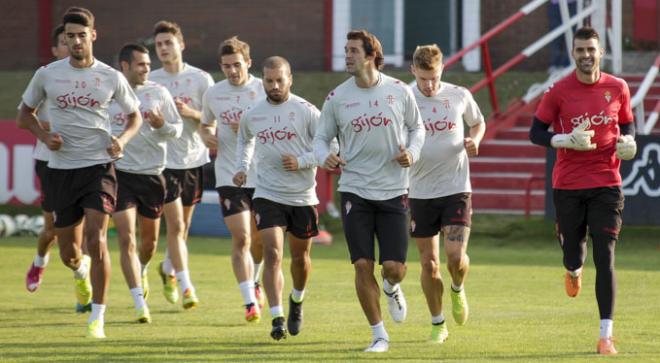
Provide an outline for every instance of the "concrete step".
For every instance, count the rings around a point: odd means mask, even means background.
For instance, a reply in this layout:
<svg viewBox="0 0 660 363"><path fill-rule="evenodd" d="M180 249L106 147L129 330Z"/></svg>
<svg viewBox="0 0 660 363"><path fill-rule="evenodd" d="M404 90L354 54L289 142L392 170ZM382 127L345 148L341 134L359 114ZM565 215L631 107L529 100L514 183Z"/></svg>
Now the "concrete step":
<svg viewBox="0 0 660 363"><path fill-rule="evenodd" d="M487 140L481 143L479 150L480 155L486 156L505 157L545 157L545 149L541 147L534 145L528 140L502 140L496 139L494 140Z"/></svg>
<svg viewBox="0 0 660 363"><path fill-rule="evenodd" d="M489 189L473 189L472 196L472 202L473 208L478 209L484 208L493 209L520 209L524 210L526 205L526 194L524 190ZM541 189L531 191L529 203L530 203L530 210L543 210L545 206L545 190Z"/></svg>
<svg viewBox="0 0 660 363"><path fill-rule="evenodd" d="M507 129L498 131L496 135L496 139L522 140L529 140L529 127L520 126L518 127L514 127Z"/></svg>
<svg viewBox="0 0 660 363"><path fill-rule="evenodd" d="M525 209L511 209L489 208L473 208L473 214L483 214L506 215L525 215ZM545 210L537 209L535 210L533 208L530 212L530 215L537 216L542 216L545 214Z"/></svg>
<svg viewBox="0 0 660 363"><path fill-rule="evenodd" d="M531 179L535 174L527 172L487 172L485 173L471 173L471 184L473 188L482 189L526 190L527 186L530 185L531 189L544 189L544 182L535 178ZM540 173L539 176L544 177Z"/></svg>
<svg viewBox="0 0 660 363"><path fill-rule="evenodd" d="M543 175L545 174L545 157L529 157L525 158L505 157L494 157L481 156L470 159L470 169L472 173L505 172L513 172L524 173L524 172Z"/></svg>

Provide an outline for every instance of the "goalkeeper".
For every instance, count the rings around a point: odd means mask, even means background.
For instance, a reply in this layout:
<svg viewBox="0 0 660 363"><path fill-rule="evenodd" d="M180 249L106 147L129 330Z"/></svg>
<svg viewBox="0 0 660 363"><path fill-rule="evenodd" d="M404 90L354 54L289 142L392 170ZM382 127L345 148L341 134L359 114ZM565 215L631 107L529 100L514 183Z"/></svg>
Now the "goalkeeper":
<svg viewBox="0 0 660 363"><path fill-rule="evenodd" d="M612 338L614 301L616 285L614 269L614 252L622 222L621 215L624 203L621 187L620 160L631 160L635 154L634 128L629 89L625 81L600 71L599 67L603 52L597 31L584 27L575 32L572 54L576 67L575 72L557 82L544 95L537 109L530 132L530 138L533 143L557 149L557 157L552 176L553 198L556 211L557 234L563 253L563 263L567 271L564 278L566 293L571 297L576 297L580 290L586 251L587 234L591 237L593 245L593 257L596 269L596 295L600 316L600 338L596 349L599 354L613 355L617 353ZM555 133L548 132L551 124Z"/></svg>

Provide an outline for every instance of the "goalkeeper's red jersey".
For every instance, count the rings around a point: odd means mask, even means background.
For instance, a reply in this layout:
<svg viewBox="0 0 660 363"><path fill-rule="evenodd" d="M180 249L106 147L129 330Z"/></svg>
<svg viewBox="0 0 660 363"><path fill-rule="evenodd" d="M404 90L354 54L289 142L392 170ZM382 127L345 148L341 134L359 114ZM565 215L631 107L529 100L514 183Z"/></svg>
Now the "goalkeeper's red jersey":
<svg viewBox="0 0 660 363"><path fill-rule="evenodd" d="M615 155L616 141L620 133L619 125L631 123L633 118L630 102L630 91L624 80L602 72L599 80L593 84L586 84L579 81L574 71L573 73L557 82L545 92L537 109L535 115L541 121L552 125L555 133L569 133L578 125L587 119L591 122L588 130L593 130L595 134L590 141L598 145L596 149L591 151L578 151L570 149L558 149L556 162L553 171L553 189L583 189L621 185L621 176L619 172L620 161Z"/></svg>

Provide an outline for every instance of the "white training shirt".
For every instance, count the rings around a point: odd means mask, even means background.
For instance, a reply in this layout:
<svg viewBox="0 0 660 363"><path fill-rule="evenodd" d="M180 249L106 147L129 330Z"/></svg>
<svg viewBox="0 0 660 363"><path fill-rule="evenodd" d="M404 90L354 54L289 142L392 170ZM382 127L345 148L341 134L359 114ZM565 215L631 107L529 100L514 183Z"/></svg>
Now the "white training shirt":
<svg viewBox="0 0 660 363"><path fill-rule="evenodd" d="M471 192L468 157L463 142L465 136L464 121L470 128L484 122L484 118L472 95L467 89L445 82L441 82L440 89L435 96L427 97L415 86L413 90L418 106L423 118L426 131L425 141L419 159L411 168L409 198L428 199L442 197L459 193Z"/></svg>
<svg viewBox="0 0 660 363"><path fill-rule="evenodd" d="M182 101L188 106L198 111L202 110L202 104L203 96L207 89L213 85L214 81L208 73L198 68L184 63L181 71L175 74L168 73L163 68L150 72L149 79L166 87L174 98ZM198 131L198 122L190 118L182 117L184 126L181 137L168 140L167 169L191 169L201 166L210 161L208 151L201 138Z"/></svg>
<svg viewBox="0 0 660 363"><path fill-rule="evenodd" d="M167 151L167 140L181 136L183 124L172 97L168 90L155 82L148 81L143 85L137 86L134 90L140 102L140 111L144 120L136 135L124 146L123 157L115 161L116 170L138 174L153 175L159 175L165 167ZM126 115L121 109L116 102L111 102L109 112L112 123L112 135L119 136L124 130L128 119ZM158 129L153 128L148 122L148 113L158 110L163 115L164 123L162 127Z"/></svg>
<svg viewBox="0 0 660 363"><path fill-rule="evenodd" d="M250 75L245 84L240 86L234 86L227 80L220 81L213 86L205 93L204 98L202 116L202 124L212 124L216 121L216 133L218 142L217 155L214 165L215 169L216 187L227 186L235 186L232 180L236 172L236 146L237 134L232 129L230 125L239 123L242 113L251 106L266 98L261 79L254 77ZM247 174L246 188L254 188L256 184L257 172L257 164L253 162Z"/></svg>
<svg viewBox="0 0 660 363"><path fill-rule="evenodd" d="M273 105L264 99L246 111L241 119L237 145L237 170L244 172L250 168L250 161L254 159L258 162L259 168L254 198L263 198L282 204L294 206L307 206L319 204L315 190L316 160L313 153L312 144L320 113L317 108L300 97L290 93L288 100L278 105ZM295 171L284 171L281 157L286 154L297 156L299 170Z"/></svg>
<svg viewBox="0 0 660 363"><path fill-rule="evenodd" d="M118 71L95 59L91 67L75 68L69 62L69 57L40 68L34 75L22 97L22 102L30 108L35 108L43 102L47 109L52 132L58 132L64 141L60 149L51 153L48 167L56 169L72 169L107 163L112 160L106 149L111 145L111 129L108 112L110 100L115 99L124 112L128 114L138 111L139 102L125 78Z"/></svg>
<svg viewBox="0 0 660 363"><path fill-rule="evenodd" d="M380 73L378 83L371 88L358 88L353 76L340 85L328 95L322 109L319 128L314 140L314 151L320 166L324 163L329 153L328 144L336 135L339 139L340 155L347 163L342 169L338 191L349 192L369 200L387 200L407 193L409 169L400 166L394 158L400 153L399 146L404 145L411 154L414 162L418 160L424 140L424 126L411 89L401 81Z"/></svg>

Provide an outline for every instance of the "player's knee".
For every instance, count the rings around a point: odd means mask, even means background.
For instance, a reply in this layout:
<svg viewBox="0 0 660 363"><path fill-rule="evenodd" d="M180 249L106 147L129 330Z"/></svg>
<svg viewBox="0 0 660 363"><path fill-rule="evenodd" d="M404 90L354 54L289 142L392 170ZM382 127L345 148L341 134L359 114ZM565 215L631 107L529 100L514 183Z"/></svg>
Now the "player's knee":
<svg viewBox="0 0 660 363"><path fill-rule="evenodd" d="M382 266L383 270L383 275L391 282L395 283L400 281L404 279L406 268L405 264L395 261L384 261Z"/></svg>
<svg viewBox="0 0 660 363"><path fill-rule="evenodd" d="M448 253L447 256L447 263L448 269L453 270L457 270L461 268L467 261L464 257L464 254L459 251L453 251L455 252Z"/></svg>
<svg viewBox="0 0 660 363"><path fill-rule="evenodd" d="M44 228L41 233L42 238L47 241L50 242L55 240L56 236L56 235L53 228Z"/></svg>
<svg viewBox="0 0 660 363"><path fill-rule="evenodd" d="M422 269L424 273L429 275L433 278L440 278L439 264L437 260L432 258L426 258L422 260L421 265Z"/></svg>
<svg viewBox="0 0 660 363"><path fill-rule="evenodd" d="M264 246L263 251L264 255L264 259L267 263L271 265L280 263L282 258L282 252L275 246Z"/></svg>
<svg viewBox="0 0 660 363"><path fill-rule="evenodd" d="M308 253L302 252L304 253L299 253L291 256L291 262L293 265L302 266L306 265L307 263L311 262L310 256L309 253Z"/></svg>
<svg viewBox="0 0 660 363"><path fill-rule="evenodd" d="M354 267L356 271L356 273L361 274L368 274L372 276L373 276L374 265L374 261L363 258L360 258L354 262Z"/></svg>
<svg viewBox="0 0 660 363"><path fill-rule="evenodd" d="M615 235L608 233L597 233L591 233L591 235L593 242L593 257L595 265L599 269L605 269L614 270L614 249L617 239Z"/></svg>

